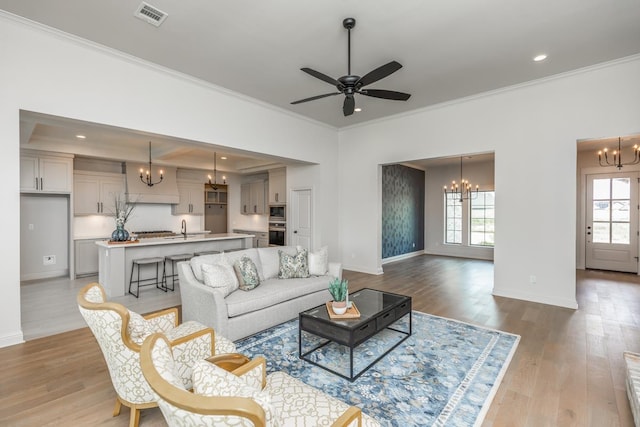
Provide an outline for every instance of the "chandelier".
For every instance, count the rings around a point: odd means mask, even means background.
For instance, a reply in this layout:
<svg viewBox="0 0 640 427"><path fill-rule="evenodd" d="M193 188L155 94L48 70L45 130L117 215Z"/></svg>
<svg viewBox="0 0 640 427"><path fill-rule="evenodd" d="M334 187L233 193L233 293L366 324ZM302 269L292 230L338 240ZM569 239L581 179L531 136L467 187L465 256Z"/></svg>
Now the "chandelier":
<svg viewBox="0 0 640 427"><path fill-rule="evenodd" d="M479 189L479 185L475 185L475 189L472 189L472 185L469 180L463 179L462 168L462 155L460 158L460 185L454 180L451 184L449 190L445 184L444 191L445 195L452 195L452 198L457 199L462 203L464 200L468 200L477 197Z"/></svg>
<svg viewBox="0 0 640 427"><path fill-rule="evenodd" d="M146 175L147 176L143 175L144 170L142 167L140 170L140 180L148 186L151 187L163 181L163 170L160 170L160 178L158 182L153 182L152 173L151 149L151 141L149 141L149 159L148 168L146 171Z"/></svg>
<svg viewBox="0 0 640 427"><path fill-rule="evenodd" d="M219 190L218 189L217 176L217 161L216 163L217 154L218 153L214 152L214 164L213 179L213 183L212 180L212 176L208 174L208 181L207 185L213 189L215 191ZM226 178L223 174L222 178L223 180L223 185L226 185Z"/></svg>
<svg viewBox="0 0 640 427"><path fill-rule="evenodd" d="M598 157L600 166L604 167L615 166L620 170L623 166L628 165L632 165L640 163L640 148L636 143L633 147L633 161L624 162L622 161L621 140L621 136L618 139L618 149L613 151L613 162L611 162L608 156L608 149L606 148L598 152ZM603 156L604 158L604 164L603 161Z"/></svg>

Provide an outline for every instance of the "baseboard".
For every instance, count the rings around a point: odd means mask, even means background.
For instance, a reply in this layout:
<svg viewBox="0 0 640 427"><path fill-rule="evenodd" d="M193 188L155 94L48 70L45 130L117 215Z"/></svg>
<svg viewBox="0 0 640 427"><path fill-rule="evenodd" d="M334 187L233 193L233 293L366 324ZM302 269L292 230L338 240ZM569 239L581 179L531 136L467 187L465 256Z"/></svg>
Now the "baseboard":
<svg viewBox="0 0 640 427"><path fill-rule="evenodd" d="M37 273L28 273L20 276L20 281L27 281L47 279L53 278L64 277L69 277L69 269L65 269L61 270L50 271Z"/></svg>
<svg viewBox="0 0 640 427"><path fill-rule="evenodd" d="M516 299L533 302L573 309L578 309L577 300L573 299L558 298L542 296L525 292L498 289L494 287L491 295Z"/></svg>
<svg viewBox="0 0 640 427"><path fill-rule="evenodd" d="M347 265L343 264L343 270L346 270L358 272L375 275L382 275L383 273L382 268L381 268L374 270L364 267L352 265Z"/></svg>
<svg viewBox="0 0 640 427"><path fill-rule="evenodd" d="M424 250L419 250L421 251L412 252L382 259L382 263L383 265L389 263L397 261L403 260L422 255L424 254Z"/></svg>
<svg viewBox="0 0 640 427"><path fill-rule="evenodd" d="M24 342L24 338L22 333L20 330L20 332L8 335L2 336L0 336L0 348L14 345L19 344Z"/></svg>

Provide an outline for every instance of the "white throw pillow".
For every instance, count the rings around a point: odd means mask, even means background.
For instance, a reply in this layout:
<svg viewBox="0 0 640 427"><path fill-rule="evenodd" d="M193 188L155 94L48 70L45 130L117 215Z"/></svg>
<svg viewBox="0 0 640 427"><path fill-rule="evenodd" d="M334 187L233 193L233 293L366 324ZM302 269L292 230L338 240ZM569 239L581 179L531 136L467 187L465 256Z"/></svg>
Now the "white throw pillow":
<svg viewBox="0 0 640 427"><path fill-rule="evenodd" d="M193 365L192 377L194 394L208 396L219 396L242 397L252 398L265 410L266 426L273 426L281 425L282 421L278 413L272 406L270 402L270 397L267 391L260 390L261 388L250 385L246 380L231 373L205 360L200 360Z"/></svg>
<svg viewBox="0 0 640 427"><path fill-rule="evenodd" d="M309 274L312 275L321 276L325 275L328 271L328 247L324 246L316 252L309 252L308 256Z"/></svg>
<svg viewBox="0 0 640 427"><path fill-rule="evenodd" d="M225 297L234 291L238 289L239 284L232 266L224 262L217 264L203 264L201 268L205 285L213 288L217 291L222 292Z"/></svg>
<svg viewBox="0 0 640 427"><path fill-rule="evenodd" d="M198 281L203 282L204 280L202 270L202 265L207 264L216 264L221 262L223 254L206 254L208 255L196 256L189 261L194 275Z"/></svg>
<svg viewBox="0 0 640 427"><path fill-rule="evenodd" d="M130 339L135 343L140 345L144 342L145 338L154 332L153 328L151 326L144 317L137 313L130 310L128 310L129 314L129 321L127 327L128 334Z"/></svg>

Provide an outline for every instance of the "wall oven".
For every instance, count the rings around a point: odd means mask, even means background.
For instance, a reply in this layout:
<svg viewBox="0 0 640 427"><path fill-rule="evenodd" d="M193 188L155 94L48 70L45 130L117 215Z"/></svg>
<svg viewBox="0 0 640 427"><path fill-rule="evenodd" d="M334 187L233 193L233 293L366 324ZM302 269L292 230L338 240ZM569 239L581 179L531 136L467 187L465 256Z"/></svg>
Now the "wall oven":
<svg viewBox="0 0 640 427"><path fill-rule="evenodd" d="M281 223L271 222L269 225L269 246L284 246L286 243L286 223Z"/></svg>
<svg viewBox="0 0 640 427"><path fill-rule="evenodd" d="M273 223L273 222L284 223L286 222L286 205L269 205L269 221Z"/></svg>

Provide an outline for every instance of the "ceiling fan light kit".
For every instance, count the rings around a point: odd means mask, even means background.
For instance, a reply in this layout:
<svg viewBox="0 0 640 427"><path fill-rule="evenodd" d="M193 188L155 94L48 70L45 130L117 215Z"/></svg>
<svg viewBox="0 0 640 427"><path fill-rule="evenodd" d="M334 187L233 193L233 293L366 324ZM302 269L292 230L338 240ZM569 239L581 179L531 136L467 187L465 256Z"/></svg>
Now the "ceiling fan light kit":
<svg viewBox="0 0 640 427"><path fill-rule="evenodd" d="M362 88L386 77L400 69L402 65L396 61L392 61L377 68L362 77L351 74L351 30L355 27L356 21L354 18L347 18L343 20L343 26L348 32L348 68L347 75L335 79L310 68L301 68L302 71L314 77L333 85L337 88L338 92L327 93L291 102L293 105L336 95L344 94L343 111L344 116L352 115L355 109L355 99L354 95L358 94L383 99L402 101L407 101L411 95L406 93L379 89L364 89Z"/></svg>

